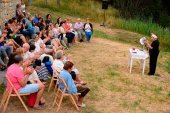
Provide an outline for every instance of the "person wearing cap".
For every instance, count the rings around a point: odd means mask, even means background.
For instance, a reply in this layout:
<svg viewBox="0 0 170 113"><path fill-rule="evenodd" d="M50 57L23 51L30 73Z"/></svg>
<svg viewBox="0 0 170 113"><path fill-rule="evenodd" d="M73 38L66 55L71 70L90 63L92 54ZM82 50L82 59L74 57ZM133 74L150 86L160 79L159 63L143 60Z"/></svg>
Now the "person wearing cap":
<svg viewBox="0 0 170 113"><path fill-rule="evenodd" d="M151 36L151 44L149 44L146 40L145 44L146 46L149 50L150 59L149 66L149 71L148 75L154 75L156 70L157 60L159 53L159 41L157 36L156 35L152 33Z"/></svg>

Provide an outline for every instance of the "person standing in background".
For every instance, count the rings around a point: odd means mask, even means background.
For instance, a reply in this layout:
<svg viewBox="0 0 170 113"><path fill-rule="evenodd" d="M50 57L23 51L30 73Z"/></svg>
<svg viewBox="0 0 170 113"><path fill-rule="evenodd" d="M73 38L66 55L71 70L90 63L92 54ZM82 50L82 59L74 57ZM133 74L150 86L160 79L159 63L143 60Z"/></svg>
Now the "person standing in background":
<svg viewBox="0 0 170 113"><path fill-rule="evenodd" d="M21 0L21 9L24 15L27 13L25 11L26 7L24 1L25 0Z"/></svg>
<svg viewBox="0 0 170 113"><path fill-rule="evenodd" d="M157 60L159 53L159 42L158 38L155 34L151 34L151 44L150 44L147 42L145 42L146 47L149 49L150 60L149 65L150 69L149 67L149 71L148 75L154 75L156 70Z"/></svg>
<svg viewBox="0 0 170 113"><path fill-rule="evenodd" d="M90 22L89 18L87 18L85 25L84 23L84 28L86 37L86 41L89 42L90 42L91 37L93 33L93 26Z"/></svg>

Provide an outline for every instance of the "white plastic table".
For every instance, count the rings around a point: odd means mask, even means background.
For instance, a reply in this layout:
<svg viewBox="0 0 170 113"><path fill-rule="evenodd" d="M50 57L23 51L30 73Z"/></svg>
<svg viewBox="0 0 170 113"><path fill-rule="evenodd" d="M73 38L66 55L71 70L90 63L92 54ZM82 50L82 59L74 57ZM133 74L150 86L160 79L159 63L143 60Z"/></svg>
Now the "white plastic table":
<svg viewBox="0 0 170 113"><path fill-rule="evenodd" d="M132 73L132 69L133 59L137 59L141 60L142 71L142 75L144 75L145 66L146 60L149 56L147 52L148 51L143 50L135 49L137 48L133 49L132 48L130 49L129 50L129 61L128 65L130 69L130 75Z"/></svg>

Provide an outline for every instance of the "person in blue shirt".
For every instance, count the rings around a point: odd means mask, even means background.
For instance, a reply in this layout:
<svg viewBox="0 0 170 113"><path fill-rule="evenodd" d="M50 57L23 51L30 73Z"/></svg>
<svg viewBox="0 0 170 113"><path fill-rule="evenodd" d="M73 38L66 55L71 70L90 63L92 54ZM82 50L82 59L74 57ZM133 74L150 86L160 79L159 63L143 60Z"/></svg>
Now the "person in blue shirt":
<svg viewBox="0 0 170 113"><path fill-rule="evenodd" d="M53 70L51 66L52 66L52 62L50 60L49 56L45 56L42 62L44 63L48 71L51 76L53 75Z"/></svg>
<svg viewBox="0 0 170 113"><path fill-rule="evenodd" d="M72 78L71 74L70 73L72 70L74 64L72 62L68 61L64 64L63 71L60 72L60 78L63 78L65 81L68 87L69 92L72 94L81 93L81 95L79 95L78 100L77 106L78 105L80 107L85 107L85 104L83 104L83 99L85 96L90 90L89 88L84 85L80 84L75 84L73 79ZM63 91L64 87L64 83L63 85L60 81L59 83L60 87Z"/></svg>
<svg viewBox="0 0 170 113"><path fill-rule="evenodd" d="M35 24L39 22L38 15L39 14L35 14L35 16L33 20L33 21Z"/></svg>

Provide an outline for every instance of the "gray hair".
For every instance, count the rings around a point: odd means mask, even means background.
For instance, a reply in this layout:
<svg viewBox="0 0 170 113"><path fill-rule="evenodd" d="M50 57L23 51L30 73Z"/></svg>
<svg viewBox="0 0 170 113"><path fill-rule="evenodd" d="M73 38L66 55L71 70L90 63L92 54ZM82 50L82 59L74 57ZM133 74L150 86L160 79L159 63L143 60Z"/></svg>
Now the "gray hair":
<svg viewBox="0 0 170 113"><path fill-rule="evenodd" d="M58 50L55 55L56 60L57 59L61 59L63 56L63 50Z"/></svg>

